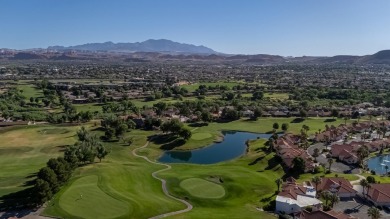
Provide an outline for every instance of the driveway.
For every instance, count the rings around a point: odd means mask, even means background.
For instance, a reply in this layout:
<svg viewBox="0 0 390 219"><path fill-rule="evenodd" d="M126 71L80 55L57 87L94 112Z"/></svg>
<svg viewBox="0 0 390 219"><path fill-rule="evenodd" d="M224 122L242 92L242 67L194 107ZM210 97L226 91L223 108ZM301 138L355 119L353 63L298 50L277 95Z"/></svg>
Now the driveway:
<svg viewBox="0 0 390 219"><path fill-rule="evenodd" d="M341 201L335 205L333 209L336 211L340 211L362 219L364 218L368 218L367 212L368 210L372 205L361 198L357 197L352 200L346 201ZM381 211L382 217L380 218L388 218L390 219L390 215L389 213L382 210Z"/></svg>

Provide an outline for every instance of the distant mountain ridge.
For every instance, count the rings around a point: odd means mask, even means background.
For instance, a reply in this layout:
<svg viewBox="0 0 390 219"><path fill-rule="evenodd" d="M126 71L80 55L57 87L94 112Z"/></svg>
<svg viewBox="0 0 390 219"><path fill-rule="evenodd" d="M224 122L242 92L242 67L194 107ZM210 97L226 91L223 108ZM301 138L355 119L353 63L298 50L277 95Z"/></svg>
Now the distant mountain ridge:
<svg viewBox="0 0 390 219"><path fill-rule="evenodd" d="M155 52L168 53L199 54L217 54L219 53L207 47L203 46L198 46L190 44L180 43L169 40L163 39L156 40L150 39L142 42L130 43L115 43L111 42L99 43L91 43L80 45L66 47L62 46L51 46L47 48L50 50L56 50L60 51L69 50L92 51L120 52Z"/></svg>

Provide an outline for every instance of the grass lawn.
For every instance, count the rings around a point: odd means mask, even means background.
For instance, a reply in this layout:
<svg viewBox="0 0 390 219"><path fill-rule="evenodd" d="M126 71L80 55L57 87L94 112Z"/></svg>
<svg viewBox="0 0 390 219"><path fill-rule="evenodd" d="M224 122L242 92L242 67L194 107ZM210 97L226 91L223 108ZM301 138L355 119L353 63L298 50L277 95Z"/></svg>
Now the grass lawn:
<svg viewBox="0 0 390 219"><path fill-rule="evenodd" d="M4 195L19 191L25 188L24 183L26 183L49 159L60 155L62 150L65 145L73 144L76 140L75 133L78 127L44 126L25 126L21 127L2 129L0 136L0 165L0 197Z"/></svg>
<svg viewBox="0 0 390 219"><path fill-rule="evenodd" d="M104 144L111 152L101 163L97 162L77 169L72 178L51 201L43 214L49 216L68 218L146 218L186 208L183 204L167 197L163 194L160 181L152 178L151 173L162 168L130 154L132 150L145 144L147 137L155 133L151 131L133 130L124 137L134 137L134 142L132 146L126 146L119 142L105 142ZM173 164L171 170L158 174L166 180L170 193L178 197L187 199L195 206L192 211L172 218L201 218L206 216L210 218L241 218L274 218L273 216L256 209L265 205L275 198L276 185L275 180L283 176L284 172L278 159L264 151L265 139L251 140L248 154L230 161L209 165ZM76 138L75 133L78 126L47 126L29 126L5 130L0 136L0 141L7 143L0 146L0 165L4 168L0 169L0 195L23 189L23 183L52 157L58 156L62 145L74 144ZM299 123L291 123L295 118L262 118L256 121L239 120L227 123L211 123L207 126L199 127L190 127L193 133L192 139L177 149L190 149L207 145L211 143L221 135L221 130L234 130L264 133L272 130L272 123L289 123L291 132L299 132L303 124L309 125L311 134L319 128L324 129L324 118L309 118ZM143 149L138 153L156 160L161 154L161 143L151 143L148 148ZM303 174L299 180L310 180L314 174ZM341 124L344 120L338 120L329 124ZM99 131L93 131L98 135L104 135ZM355 175L348 175L351 179Z"/></svg>
<svg viewBox="0 0 390 219"><path fill-rule="evenodd" d="M366 177L371 176L373 176L374 177L376 182L385 183L390 183L390 177L375 175L370 174L372 173L362 173L364 174L360 174Z"/></svg>
<svg viewBox="0 0 390 219"><path fill-rule="evenodd" d="M36 98L37 97L43 97L43 93L42 90L36 88L34 85L25 83L20 83L17 85L17 89L22 90L23 90L23 96L25 96L29 101L30 97L32 97Z"/></svg>
<svg viewBox="0 0 390 219"><path fill-rule="evenodd" d="M89 103L87 104L74 104L72 105L76 108L77 112L84 111L98 112L102 112L102 106L104 105L97 103Z"/></svg>
<svg viewBox="0 0 390 219"><path fill-rule="evenodd" d="M76 215L77 217L88 218L96 218L97 215L102 218L113 218L121 216L125 214L129 211L128 205L124 202L122 202L108 195L99 188L99 183L98 176L94 175L82 177L73 182L71 187L65 191L59 200L59 206L67 212L72 215ZM85 211L85 209L92 209L89 211Z"/></svg>
<svg viewBox="0 0 390 219"><path fill-rule="evenodd" d="M214 82L210 83L196 83L188 85L184 85L180 86L186 88L189 92L193 92L197 89L198 89L200 85L212 86L221 85L228 86L226 87L232 88L232 87L240 84L240 82Z"/></svg>
<svg viewBox="0 0 390 219"><path fill-rule="evenodd" d="M140 158L135 157L130 153L135 147L139 147L146 143L146 137L154 133L144 131L134 130L125 137L134 137L134 141L133 146L125 146L119 142L105 143L106 147L112 152L100 164L99 162L79 168L77 170L71 180L54 198L45 210L43 214L49 216L68 218L146 218L172 211L186 208L183 204L167 197L163 193L161 187L161 182L151 177L151 173L161 168L161 166L150 164ZM80 193L84 196L80 205L75 200L80 197ZM99 135L103 133L97 132ZM115 208L111 209L115 204ZM91 204L87 202L96 203Z"/></svg>
<svg viewBox="0 0 390 219"><path fill-rule="evenodd" d="M206 198L215 199L222 198L225 194L225 189L220 185L214 182L211 182L203 179L197 178L190 178L184 180L180 182L180 187L187 191L189 193L193 196L200 198Z"/></svg>

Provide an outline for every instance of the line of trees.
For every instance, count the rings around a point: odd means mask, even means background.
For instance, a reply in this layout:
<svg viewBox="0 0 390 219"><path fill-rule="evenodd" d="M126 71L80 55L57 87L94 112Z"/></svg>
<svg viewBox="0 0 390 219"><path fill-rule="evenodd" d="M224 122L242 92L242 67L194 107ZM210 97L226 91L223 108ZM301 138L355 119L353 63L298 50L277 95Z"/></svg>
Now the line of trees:
<svg viewBox="0 0 390 219"><path fill-rule="evenodd" d="M85 127L81 127L81 129L77 131L77 134L79 141L73 145L66 148L63 157L53 158L48 161L45 167L41 168L38 172L34 185L32 199L35 205L40 205L51 199L55 193L59 191L60 187L66 183L70 178L74 169L81 165L93 163L97 157L100 162L104 159L109 152L99 140L97 136L90 133Z"/></svg>

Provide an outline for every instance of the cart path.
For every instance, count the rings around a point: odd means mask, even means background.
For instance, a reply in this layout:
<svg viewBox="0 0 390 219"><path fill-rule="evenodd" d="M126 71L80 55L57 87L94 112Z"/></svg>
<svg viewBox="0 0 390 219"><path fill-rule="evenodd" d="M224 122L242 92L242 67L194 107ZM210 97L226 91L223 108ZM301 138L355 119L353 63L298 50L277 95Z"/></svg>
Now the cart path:
<svg viewBox="0 0 390 219"><path fill-rule="evenodd" d="M148 140L143 146L136 148L132 151L132 154L137 157L142 158L148 162L157 165L164 166L167 168L159 170L152 173L152 177L162 182L162 189L165 195L170 198L179 201L187 206L188 207L182 210L171 212L155 216L150 218L151 219L157 219L180 214L193 210L193 206L188 202L186 200L177 198L169 194L168 190L166 186L166 180L163 179L158 177L157 174L171 169L170 165L152 161L147 157L146 156L138 155L136 152L140 149L146 148L148 146L149 142Z"/></svg>

